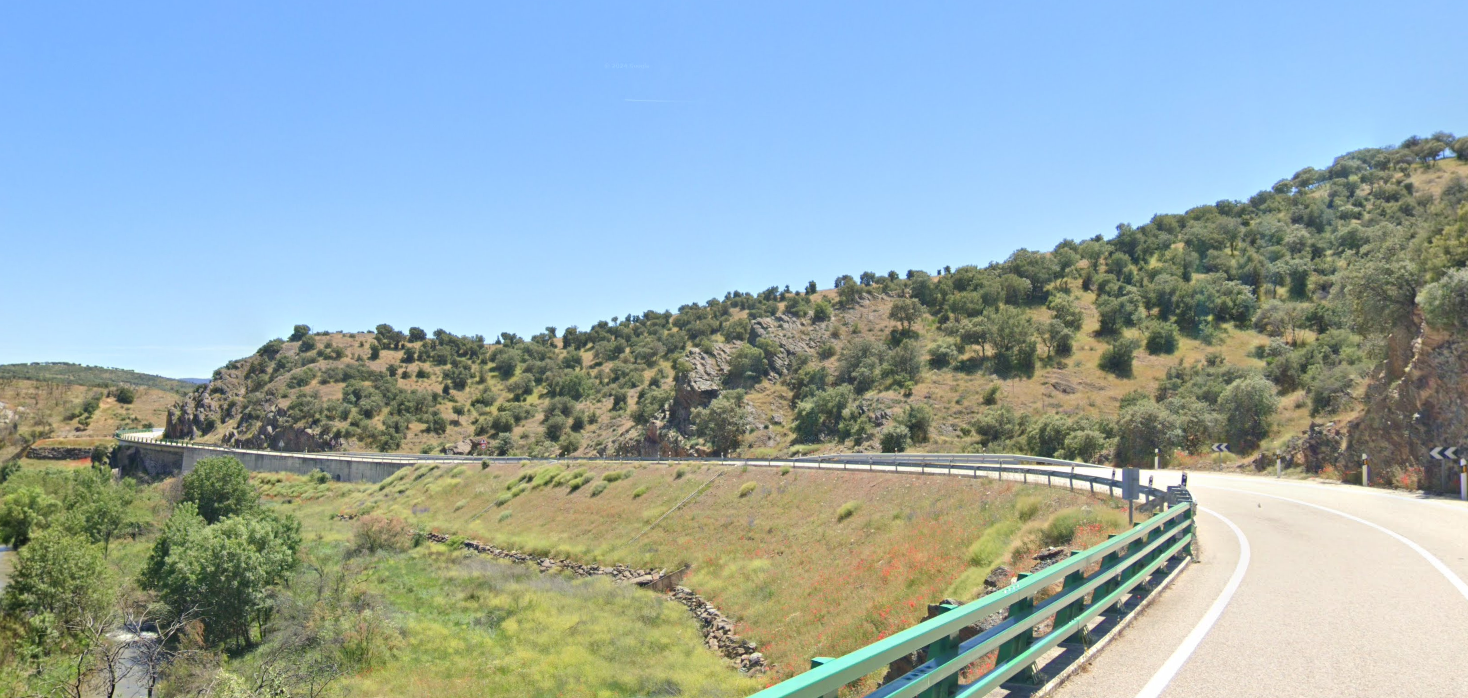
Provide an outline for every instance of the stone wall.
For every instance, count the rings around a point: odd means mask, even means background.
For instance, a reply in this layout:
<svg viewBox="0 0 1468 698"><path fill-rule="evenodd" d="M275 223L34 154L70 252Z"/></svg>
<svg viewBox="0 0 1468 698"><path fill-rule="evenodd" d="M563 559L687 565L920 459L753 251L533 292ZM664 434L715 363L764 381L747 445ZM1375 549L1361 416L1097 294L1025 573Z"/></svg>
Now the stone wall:
<svg viewBox="0 0 1468 698"><path fill-rule="evenodd" d="M119 469L123 475L145 475L153 479L189 473L201 458L227 456L236 458L251 472L287 472L305 474L318 470L328 473L334 480L348 482L380 482L401 468L413 464L412 460L329 454L278 453L178 444L161 444L124 442L114 455L112 467Z"/></svg>
<svg viewBox="0 0 1468 698"><path fill-rule="evenodd" d="M41 460L56 460L61 461L85 459L89 459L93 450L89 447L30 447L25 454L26 458Z"/></svg>

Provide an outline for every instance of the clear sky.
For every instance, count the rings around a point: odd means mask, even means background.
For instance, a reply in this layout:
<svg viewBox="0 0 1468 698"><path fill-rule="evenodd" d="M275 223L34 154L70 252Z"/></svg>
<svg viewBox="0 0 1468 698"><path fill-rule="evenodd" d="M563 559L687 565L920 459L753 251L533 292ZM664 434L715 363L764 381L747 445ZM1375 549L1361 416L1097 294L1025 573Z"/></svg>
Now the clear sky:
<svg viewBox="0 0 1468 698"><path fill-rule="evenodd" d="M198 378L304 321L316 329L368 329L380 322L473 334L530 333L778 285L829 287L838 274L988 263L1022 246L1039 249L1225 198L1244 198L1307 165L1321 167L1343 152L1440 130L1467 133L1468 2L994 3L741 2L473 3L263 2L4 3L0 8L0 363L63 360Z"/></svg>

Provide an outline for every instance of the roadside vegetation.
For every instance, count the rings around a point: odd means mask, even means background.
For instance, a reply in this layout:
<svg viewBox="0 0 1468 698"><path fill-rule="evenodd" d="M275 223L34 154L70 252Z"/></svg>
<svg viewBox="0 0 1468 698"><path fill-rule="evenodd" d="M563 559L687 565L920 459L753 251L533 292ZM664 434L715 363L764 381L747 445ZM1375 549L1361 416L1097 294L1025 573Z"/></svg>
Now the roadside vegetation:
<svg viewBox="0 0 1468 698"><path fill-rule="evenodd" d="M1029 569L1031 554L1049 545L1088 546L1125 527L1109 502L1078 492L986 480L685 465L676 468L646 464L528 465L411 466L377 485L332 483L320 492L295 475L264 475L262 492L308 521L331 521L338 515L403 522L408 527L581 562L675 571L691 565L681 584L693 589L735 621L735 633L757 643L779 678L804 670L811 656L838 656L921 620L928 605L949 596L969 600L981 593L984 576L1000 563L1017 572ZM1013 530L982 566L970 559L969 549L992 529ZM327 523L344 537L353 523ZM589 482L608 485L596 494Z"/></svg>

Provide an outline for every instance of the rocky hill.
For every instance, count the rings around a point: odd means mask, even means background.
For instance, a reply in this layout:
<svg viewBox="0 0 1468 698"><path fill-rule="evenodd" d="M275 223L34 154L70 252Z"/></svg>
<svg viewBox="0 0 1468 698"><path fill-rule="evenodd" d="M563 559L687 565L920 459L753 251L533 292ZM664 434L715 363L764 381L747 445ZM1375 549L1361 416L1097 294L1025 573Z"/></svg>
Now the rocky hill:
<svg viewBox="0 0 1468 698"><path fill-rule="evenodd" d="M1306 169L1245 201L1216 202L1043 252L1020 250L1000 264L840 277L830 289L777 287L681 306L523 338L507 333L493 339L380 325L372 332L313 333L306 326L225 367L169 411L168 436L284 450L359 449L531 454L632 455L727 453L776 456L852 450L990 450L1150 464L1155 448L1164 460L1199 466L1214 441L1271 466L1276 450L1306 469L1359 478L1359 451L1374 448L1375 474L1394 485L1430 487L1441 474L1424 468L1425 449L1465 433L1463 358L1455 322L1468 314L1468 167L1448 156L1454 138L1438 134L1394 147L1350 152L1325 170Z"/></svg>

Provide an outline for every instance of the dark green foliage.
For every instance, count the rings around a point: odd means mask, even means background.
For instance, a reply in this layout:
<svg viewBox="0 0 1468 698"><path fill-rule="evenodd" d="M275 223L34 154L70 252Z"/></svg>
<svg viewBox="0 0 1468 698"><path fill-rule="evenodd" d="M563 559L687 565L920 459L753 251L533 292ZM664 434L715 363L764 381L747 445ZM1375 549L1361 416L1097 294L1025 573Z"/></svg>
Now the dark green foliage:
<svg viewBox="0 0 1468 698"><path fill-rule="evenodd" d="M291 342L298 342L302 340L311 333L311 329L308 325L302 324L298 324L293 327L293 331L286 341Z"/></svg>
<svg viewBox="0 0 1468 698"><path fill-rule="evenodd" d="M1456 332L1468 329L1468 267L1451 271L1440 279L1424 287L1418 297L1418 302L1422 308L1424 318L1434 327Z"/></svg>
<svg viewBox="0 0 1468 698"><path fill-rule="evenodd" d="M1160 449L1160 461L1163 466L1169 463L1173 452L1184 445L1184 434L1176 416L1155 403L1148 401L1135 404L1121 411L1117 421L1117 442L1114 453L1114 463L1120 466L1133 467L1143 467L1152 465L1155 451Z"/></svg>
<svg viewBox="0 0 1468 698"><path fill-rule="evenodd" d="M668 407L674 398L674 392L671 390L648 387L639 391L637 400L629 416L638 424L645 424L652 420L656 415Z"/></svg>
<svg viewBox="0 0 1468 698"><path fill-rule="evenodd" d="M883 453L896 453L906 451L911 444L910 430L905 425L898 423L892 423L882 430L880 438L880 447Z"/></svg>
<svg viewBox="0 0 1468 698"><path fill-rule="evenodd" d="M1221 395L1218 402L1219 411L1223 415L1225 435L1228 441L1237 453L1248 453L1254 450L1268 434L1270 421L1277 410L1279 401L1275 393L1275 386L1262 377L1252 376L1232 383Z"/></svg>
<svg viewBox="0 0 1468 698"><path fill-rule="evenodd" d="M736 390L726 392L713 400L708 407L694 410L691 418L697 435L706 442L716 455L726 455L738 447L743 437L753 426L753 419L748 408L743 401L745 394L741 391Z"/></svg>
<svg viewBox="0 0 1468 698"><path fill-rule="evenodd" d="M248 471L236 458L226 456L201 459L195 463L193 470L182 478L182 501L195 503L199 516L212 525L225 517L240 515L253 511L258 506L258 495L248 479Z"/></svg>
<svg viewBox="0 0 1468 698"><path fill-rule="evenodd" d="M1178 332L1176 326L1170 322L1156 321L1147 324L1143 329L1146 351L1152 355L1162 355L1175 353L1178 347Z"/></svg>
<svg viewBox="0 0 1468 698"><path fill-rule="evenodd" d="M838 381L850 385L859 393L864 393L875 387L882 376L883 366L887 358L888 350L883 345L868 339L858 339L848 344L838 357L836 377Z"/></svg>
<svg viewBox="0 0 1468 698"><path fill-rule="evenodd" d="M744 344L734 351L729 359L726 380L727 384L734 387L747 386L753 386L765 375L767 363L765 353L755 346Z"/></svg>
<svg viewBox="0 0 1468 698"><path fill-rule="evenodd" d="M1099 368L1120 378L1130 378L1133 374L1133 362L1135 353L1141 344L1135 338L1123 336L1117 338L1108 344L1107 348L1102 351L1098 361Z"/></svg>

